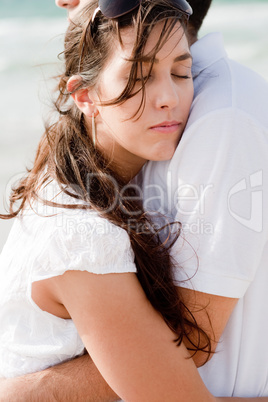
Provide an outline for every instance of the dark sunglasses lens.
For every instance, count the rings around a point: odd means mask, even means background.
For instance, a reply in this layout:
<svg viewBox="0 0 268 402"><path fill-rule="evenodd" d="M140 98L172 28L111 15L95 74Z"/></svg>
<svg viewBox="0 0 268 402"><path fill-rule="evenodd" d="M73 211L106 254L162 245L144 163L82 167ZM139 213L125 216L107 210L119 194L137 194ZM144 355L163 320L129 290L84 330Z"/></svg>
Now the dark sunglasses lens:
<svg viewBox="0 0 268 402"><path fill-rule="evenodd" d="M142 0L99 0L99 7L102 13L108 18L115 18L125 14L131 11L137 7L138 7L141 1Z"/></svg>
<svg viewBox="0 0 268 402"><path fill-rule="evenodd" d="M116 18L121 16L133 10L138 7L142 0L99 0L99 7L103 15L109 18ZM193 13L192 8L186 0L174 0L173 3L183 12L189 16Z"/></svg>
<svg viewBox="0 0 268 402"><path fill-rule="evenodd" d="M189 16L193 14L193 11L189 3L185 0L175 0L174 3L175 4L176 4L178 8Z"/></svg>

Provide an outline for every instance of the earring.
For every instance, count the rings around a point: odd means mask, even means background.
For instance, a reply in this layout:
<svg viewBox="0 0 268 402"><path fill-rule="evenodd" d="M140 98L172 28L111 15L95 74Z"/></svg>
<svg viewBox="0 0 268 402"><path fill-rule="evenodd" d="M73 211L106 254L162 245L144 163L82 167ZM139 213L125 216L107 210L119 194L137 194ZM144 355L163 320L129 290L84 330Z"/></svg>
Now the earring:
<svg viewBox="0 0 268 402"><path fill-rule="evenodd" d="M96 131L95 120L95 116L93 112L92 117L92 141L95 148L96 145Z"/></svg>

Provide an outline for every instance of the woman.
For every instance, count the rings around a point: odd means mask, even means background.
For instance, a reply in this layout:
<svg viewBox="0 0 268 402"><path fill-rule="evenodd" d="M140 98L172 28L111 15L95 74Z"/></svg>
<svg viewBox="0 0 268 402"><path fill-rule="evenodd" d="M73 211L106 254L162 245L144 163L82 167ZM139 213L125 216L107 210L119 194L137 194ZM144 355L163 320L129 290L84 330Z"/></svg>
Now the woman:
<svg viewBox="0 0 268 402"><path fill-rule="evenodd" d="M187 121L193 95L191 72L191 58L185 32L185 20L190 12L187 2L158 0L153 2L109 2L91 3L76 22L72 23L66 35L65 63L66 69L59 83L60 94L56 104L60 114L59 120L48 128L40 143L33 168L12 192L9 218L17 218L1 257L1 315L1 377L12 377L40 370L80 354L86 348L103 376L116 393L125 400L138 401L176 400L189 401L216 400L206 390L182 341L183 337L191 339L191 329L198 330L203 342L193 342L193 350L205 348L209 342L203 330L196 325L178 295L172 281L172 264L168 254L141 208L137 195L127 183L138 173L147 160L165 160L171 158ZM21 201L19 208L14 212L15 201ZM69 103L71 95L75 103Z"/></svg>

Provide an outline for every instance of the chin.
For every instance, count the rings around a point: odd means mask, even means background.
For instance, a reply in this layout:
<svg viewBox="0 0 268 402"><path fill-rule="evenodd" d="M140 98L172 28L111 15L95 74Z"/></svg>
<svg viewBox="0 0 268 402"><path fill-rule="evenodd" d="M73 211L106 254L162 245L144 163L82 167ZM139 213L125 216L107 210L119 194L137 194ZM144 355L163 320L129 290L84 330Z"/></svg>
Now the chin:
<svg viewBox="0 0 268 402"><path fill-rule="evenodd" d="M173 147L164 148L158 151L160 152L156 153L155 152L155 156L151 158L150 159L154 161L165 161L170 160L173 156L175 152L176 148L175 146L171 146Z"/></svg>

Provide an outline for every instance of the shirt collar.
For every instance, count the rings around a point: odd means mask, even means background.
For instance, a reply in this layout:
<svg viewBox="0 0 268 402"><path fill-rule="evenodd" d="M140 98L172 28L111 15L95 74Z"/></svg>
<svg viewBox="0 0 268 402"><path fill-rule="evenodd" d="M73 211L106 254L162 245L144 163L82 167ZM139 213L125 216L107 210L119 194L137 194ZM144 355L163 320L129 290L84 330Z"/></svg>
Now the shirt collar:
<svg viewBox="0 0 268 402"><path fill-rule="evenodd" d="M193 59L193 63L192 70L193 78L195 78L205 69L206 69L219 60L219 59L227 57L227 54L224 47L223 37L221 33L216 32L208 34L195 42L191 47L191 52Z"/></svg>

